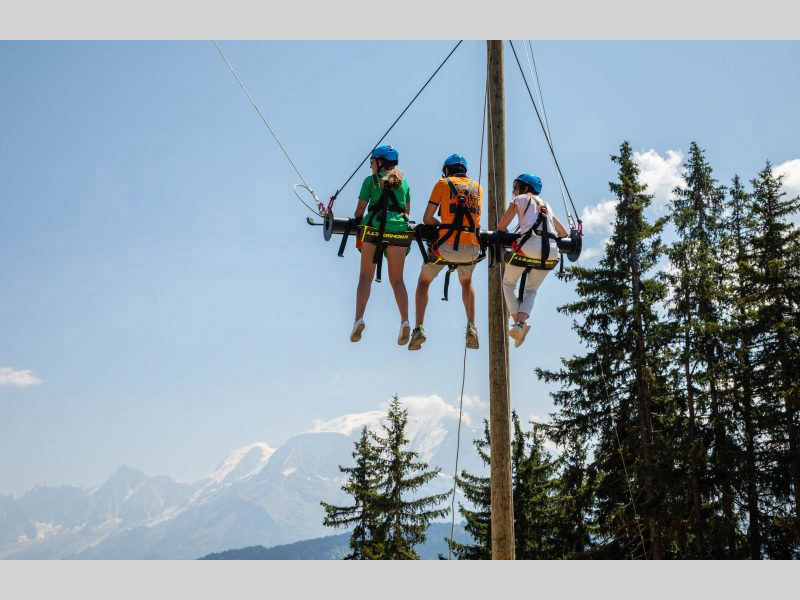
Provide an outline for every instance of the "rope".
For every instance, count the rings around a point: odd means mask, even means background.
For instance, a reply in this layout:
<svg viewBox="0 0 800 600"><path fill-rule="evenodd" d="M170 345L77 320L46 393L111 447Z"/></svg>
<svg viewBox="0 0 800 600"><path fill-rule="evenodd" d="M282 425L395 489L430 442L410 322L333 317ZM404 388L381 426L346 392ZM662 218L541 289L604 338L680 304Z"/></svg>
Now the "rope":
<svg viewBox="0 0 800 600"><path fill-rule="evenodd" d="M458 467L460 448L460 440L463 409L463 400L465 381L467 349L466 339L463 358L460 399L459 406L459 419L457 433L457 442L455 464L453 481L454 479L451 503L451 521L450 542L448 546L448 560L450 560L454 543L455 503L457 485ZM485 96L483 110L479 166L479 190L481 186L483 151L488 91L488 87L485 91ZM470 313L474 306L470 297ZM473 262L475 258L473 249Z"/></svg>
<svg viewBox="0 0 800 600"><path fill-rule="evenodd" d="M379 145L411 106L456 50L464 40L459 40L450 52L440 64L412 99L377 142L366 156L358 165L344 183L334 194L331 198L327 209L329 213L332 209L333 203L340 193L352 179L361 167L369 158L372 152Z"/></svg>
<svg viewBox="0 0 800 600"><path fill-rule="evenodd" d="M234 68L215 40L212 40L212 42L242 89L264 124L297 174L303 182L303 187L309 191L317 202L318 210L314 211L298 195L295 186L295 194L306 207L316 214L320 214L324 210L324 206L319 200L310 185L303 176L299 169L281 142L275 132L269 124Z"/></svg>
<svg viewBox="0 0 800 600"><path fill-rule="evenodd" d="M513 43L513 41L509 40L515 59L524 82L538 119L544 133L550 151L559 176L563 182L566 193L570 203L576 215L579 213L576 209L559 164L552 144L543 120L535 101L520 61Z"/></svg>
<svg viewBox="0 0 800 600"><path fill-rule="evenodd" d="M552 137L541 88L541 86L536 65L531 42L528 39L528 45L523 44L532 82L544 116L545 132L546 136L552 145ZM555 177L558 181L562 201L570 226L574 227L572 215L567 207L564 184L560 176ZM528 52L528 46L530 49L530 55Z"/></svg>
<svg viewBox="0 0 800 600"><path fill-rule="evenodd" d="M626 479L627 486L634 514L643 552L646 560L648 560L648 556L645 543L644 537L642 532L640 519L636 505L631 485L630 479L621 445L621 441L619 437L617 421L611 408L611 403L601 358L599 364L602 378L613 425L618 449Z"/></svg>

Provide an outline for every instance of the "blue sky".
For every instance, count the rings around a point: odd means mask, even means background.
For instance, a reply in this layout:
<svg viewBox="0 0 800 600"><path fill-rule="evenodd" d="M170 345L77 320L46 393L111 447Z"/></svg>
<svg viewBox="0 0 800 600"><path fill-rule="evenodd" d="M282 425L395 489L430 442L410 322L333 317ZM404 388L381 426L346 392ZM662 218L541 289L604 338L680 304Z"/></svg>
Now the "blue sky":
<svg viewBox="0 0 800 600"><path fill-rule="evenodd" d="M210 42L4 43L0 43L0 75L6 91L0 98L0 319L0 493L18 495L36 483L96 485L120 463L188 480L208 472L229 450L260 439L276 446L318 420L374 409L390 395L438 395L453 404L459 392L464 318L457 292L448 304L440 301L442 277L433 285L426 325L429 340L421 352L411 353L394 343L399 321L388 283L374 285L362 343L349 343L358 260L351 245L344 259L304 222L307 213L290 192L297 179ZM534 44L549 119L561 165L578 208L588 210L587 247L600 248L614 167L608 158L625 138L631 142L663 206L690 140L699 141L722 183L737 173L749 180L768 158L800 186L798 43L604 42L539 42ZM324 198L344 180L452 46L450 42L220 42L228 56L306 176ZM484 42L466 41L390 135L411 188L413 217L419 220L443 158L456 151L467 156L477 177L485 62ZM555 367L561 356L580 350L568 320L555 311L574 291L554 278L548 279L537 298L534 328L522 350L511 350L512 402L522 416L545 415L552 409L546 390L533 377L534 366ZM506 49L508 180L522 170L541 174L546 200L560 204L551 163L515 64ZM486 267L477 268L478 323L483 349L469 354L465 393L487 399ZM336 201L337 214L351 214L365 166ZM405 283L412 295L421 260L413 253L406 264Z"/></svg>

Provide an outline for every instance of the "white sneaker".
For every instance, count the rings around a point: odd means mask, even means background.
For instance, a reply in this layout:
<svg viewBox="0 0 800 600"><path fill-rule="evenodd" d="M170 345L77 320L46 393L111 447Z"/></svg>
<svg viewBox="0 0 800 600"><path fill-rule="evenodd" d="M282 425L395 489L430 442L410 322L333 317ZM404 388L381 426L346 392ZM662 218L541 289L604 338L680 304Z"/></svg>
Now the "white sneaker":
<svg viewBox="0 0 800 600"><path fill-rule="evenodd" d="M468 323L466 331L466 344L467 348L472 349L479 349L479 342L477 330L476 326L472 323Z"/></svg>
<svg viewBox="0 0 800 600"><path fill-rule="evenodd" d="M406 345L409 341L411 330L409 322L406 320L401 323L401 327L400 332L398 336L397 343L399 345Z"/></svg>
<svg viewBox="0 0 800 600"><path fill-rule="evenodd" d="M530 325L525 324L521 323L516 323L509 329L508 334L515 342L515 347L519 347L524 341L530 329Z"/></svg>
<svg viewBox="0 0 800 600"><path fill-rule="evenodd" d="M350 339L351 342L356 342L360 341L362 333L365 327L365 321L362 319L358 319L360 320L355 321L351 332Z"/></svg>

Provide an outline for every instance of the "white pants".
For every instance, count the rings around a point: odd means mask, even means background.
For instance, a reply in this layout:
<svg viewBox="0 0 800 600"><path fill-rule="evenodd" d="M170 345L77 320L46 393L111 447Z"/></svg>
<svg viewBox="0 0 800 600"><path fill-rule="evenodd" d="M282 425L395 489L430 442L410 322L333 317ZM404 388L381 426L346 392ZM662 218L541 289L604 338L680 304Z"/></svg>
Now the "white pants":
<svg viewBox="0 0 800 600"><path fill-rule="evenodd" d="M518 282L526 268L506 264L503 280L503 290L506 303L510 315L522 312L530 316L538 289L545 278L550 271L535 269L531 269L528 273L524 290L523 301L519 302L516 290Z"/></svg>

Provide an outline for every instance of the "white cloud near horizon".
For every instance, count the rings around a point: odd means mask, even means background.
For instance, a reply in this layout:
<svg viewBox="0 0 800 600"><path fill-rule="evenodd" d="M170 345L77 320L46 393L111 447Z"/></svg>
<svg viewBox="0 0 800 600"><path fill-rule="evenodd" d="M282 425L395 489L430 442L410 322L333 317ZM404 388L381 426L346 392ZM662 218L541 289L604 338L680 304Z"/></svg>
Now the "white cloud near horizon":
<svg viewBox="0 0 800 600"><path fill-rule="evenodd" d="M386 414L390 401L386 400L380 404L381 410L375 410L358 413L351 413L326 421L319 419L313 419L311 433L327 432L341 433L349 436L366 426L371 430L377 430ZM438 395L434 394L427 396L416 395L399 397L402 406L408 409L409 421L437 421L443 418L457 420L459 416L458 397L452 405ZM488 407L488 402L481 400L480 396L464 395L463 400L463 423L472 426L473 416L482 415Z"/></svg>
<svg viewBox="0 0 800 600"><path fill-rule="evenodd" d="M32 371L28 369L16 370L10 367L0 367L0 385L16 387L28 387L42 384L43 380L33 375Z"/></svg>

